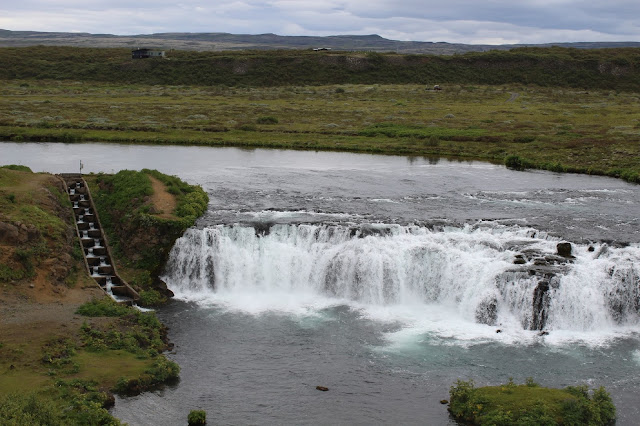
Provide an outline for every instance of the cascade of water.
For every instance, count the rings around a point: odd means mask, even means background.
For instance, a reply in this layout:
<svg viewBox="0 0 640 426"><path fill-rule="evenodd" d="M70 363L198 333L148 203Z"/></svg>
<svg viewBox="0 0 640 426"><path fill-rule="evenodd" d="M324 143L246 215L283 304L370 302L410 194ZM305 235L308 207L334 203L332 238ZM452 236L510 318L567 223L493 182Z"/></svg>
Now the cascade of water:
<svg viewBox="0 0 640 426"><path fill-rule="evenodd" d="M202 229L190 229L178 240L171 253L164 279L179 297L205 293L227 292L296 294L302 292L377 306L398 306L414 304L453 306L460 316L481 323L496 325L513 318L525 329L544 329L593 330L598 328L640 323L640 247L610 249L595 259L585 246L575 246L575 259L568 260L555 255L557 242L534 230L518 228L498 229L449 229L442 232L434 232L422 227L384 226L366 226L358 228L334 225L274 225L265 232L257 232L255 228L238 226L219 226ZM525 261L514 265L515 256L525 256Z"/></svg>

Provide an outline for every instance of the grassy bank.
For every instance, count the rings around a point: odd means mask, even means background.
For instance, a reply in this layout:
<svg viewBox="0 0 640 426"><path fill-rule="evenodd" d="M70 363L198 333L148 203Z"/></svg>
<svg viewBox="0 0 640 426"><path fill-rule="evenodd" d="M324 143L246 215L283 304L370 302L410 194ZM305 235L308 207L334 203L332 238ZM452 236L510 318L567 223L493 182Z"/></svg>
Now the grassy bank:
<svg viewBox="0 0 640 426"><path fill-rule="evenodd" d="M187 184L176 177L163 174L155 170L145 170L139 171L124 170L112 175L99 174L85 176L90 188L104 230L107 235L120 275L140 293L142 306L155 306L164 302L170 293L158 277L176 239L180 237L187 228L194 225L197 218L207 210L208 197L201 187Z"/></svg>
<svg viewBox="0 0 640 426"><path fill-rule="evenodd" d="M526 384L517 385L511 381L502 385L476 388L472 382L459 381L450 389L450 403L449 410L456 420L463 424L507 426L518 425L579 425L604 426L613 424L616 410L608 393L602 387L590 392L587 386L570 386L564 389L544 388L529 379Z"/></svg>
<svg viewBox="0 0 640 426"><path fill-rule="evenodd" d="M0 418L8 424L53 425L81 424L86 425L116 425L121 423L106 410L114 404L112 392L124 395L134 395L178 379L179 367L159 353L166 349L164 328L153 313L142 313L132 308L115 304L110 298L104 297L80 306L75 313L83 317L83 323L79 329L69 330L63 334L53 334L41 344L8 342L0 347L2 373L0 377Z"/></svg>
<svg viewBox="0 0 640 426"><path fill-rule="evenodd" d="M515 156L521 166L558 171L586 173L620 177L633 182L640 182L640 160L637 154L640 141L640 96L637 92L628 92L550 88L528 85L479 86L471 84L444 86L442 91L427 90L421 85L346 85L246 88L90 83L63 81L11 81L5 81L0 92L0 139L19 141L51 141L72 142L89 141L255 147L346 151L421 156L452 156L504 163L507 157Z"/></svg>
<svg viewBox="0 0 640 426"><path fill-rule="evenodd" d="M120 424L107 410L114 402L112 392L127 394L138 393L176 379L179 368L160 353L168 347L165 329L153 313L142 313L132 308L117 305L102 292L86 272L77 239L73 230L71 207L62 181L49 174L33 173L25 167L0 167L0 319L0 424L57 425L79 424L94 425Z"/></svg>

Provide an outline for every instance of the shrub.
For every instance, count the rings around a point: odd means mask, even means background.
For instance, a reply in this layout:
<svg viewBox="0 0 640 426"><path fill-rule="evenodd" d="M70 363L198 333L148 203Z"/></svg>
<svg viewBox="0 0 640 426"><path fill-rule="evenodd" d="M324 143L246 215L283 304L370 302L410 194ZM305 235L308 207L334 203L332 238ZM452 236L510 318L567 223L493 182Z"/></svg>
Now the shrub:
<svg viewBox="0 0 640 426"><path fill-rule="evenodd" d="M164 304L167 300L167 298L157 291L152 289L153 290L144 290L139 293L140 297L139 304L145 307L151 307L158 306Z"/></svg>
<svg viewBox="0 0 640 426"><path fill-rule="evenodd" d="M275 117L271 116L263 116L261 117L260 117L255 121L259 124L265 124L269 125L274 124L276 124L280 121Z"/></svg>
<svg viewBox="0 0 640 426"><path fill-rule="evenodd" d="M507 168L517 170L523 170L527 168L528 164L528 162L522 158L517 155L508 155L505 159L504 163Z"/></svg>
<svg viewBox="0 0 640 426"><path fill-rule="evenodd" d="M80 306L75 313L83 316L94 317L104 316L109 317L118 317L126 315L130 312L130 308L116 303L115 301L108 297L104 297L100 299L95 299Z"/></svg>
<svg viewBox="0 0 640 426"><path fill-rule="evenodd" d="M188 418L188 425L190 426L205 425L206 423L206 412L203 410L193 410L189 413Z"/></svg>
<svg viewBox="0 0 640 426"><path fill-rule="evenodd" d="M38 398L34 395L22 395L14 393L0 398L0 417L2 424L13 425L47 425L56 426L65 424L60 414L52 402Z"/></svg>
<svg viewBox="0 0 640 426"><path fill-rule="evenodd" d="M135 395L147 390L155 388L163 384L172 382L178 379L180 369L178 365L161 355L152 366L145 371L143 375L136 379L128 379L121 377L113 388L114 392L125 395Z"/></svg>

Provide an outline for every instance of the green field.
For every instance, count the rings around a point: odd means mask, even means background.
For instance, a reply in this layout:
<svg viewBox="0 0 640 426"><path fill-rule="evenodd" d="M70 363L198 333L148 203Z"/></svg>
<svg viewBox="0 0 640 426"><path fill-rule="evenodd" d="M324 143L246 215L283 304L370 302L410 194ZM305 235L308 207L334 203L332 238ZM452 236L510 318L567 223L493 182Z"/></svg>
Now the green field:
<svg viewBox="0 0 640 426"><path fill-rule="evenodd" d="M41 80L4 80L0 86L0 139L17 141L52 141L71 142L90 141L278 148L345 151L423 156L451 156L503 163L508 156L516 156L525 166L558 171L587 173L620 177L633 182L640 182L640 93L543 87L528 85L444 85L441 91L428 90L423 84L380 84L260 87L244 88L221 86L176 86Z"/></svg>

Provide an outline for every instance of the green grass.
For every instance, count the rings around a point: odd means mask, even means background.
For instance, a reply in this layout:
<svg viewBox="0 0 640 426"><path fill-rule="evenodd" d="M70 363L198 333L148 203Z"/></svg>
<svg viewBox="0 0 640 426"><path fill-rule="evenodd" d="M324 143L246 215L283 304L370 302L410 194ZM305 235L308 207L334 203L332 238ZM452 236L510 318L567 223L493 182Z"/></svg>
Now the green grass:
<svg viewBox="0 0 640 426"><path fill-rule="evenodd" d="M108 317L121 317L132 313L131 309L127 306L119 304L109 298L104 297L104 298L95 299L80 306L75 313L79 315L90 317L99 317L103 316Z"/></svg>
<svg viewBox="0 0 640 426"><path fill-rule="evenodd" d="M162 337L167 334L165 328L157 318L154 312L142 312L130 307L118 304L109 297L105 297L81 305L75 313L89 317L116 317L117 321L111 324L108 328L97 326L93 326L86 322L81 326L81 338L84 348L90 351L99 352L110 350L125 350L142 358L153 357L167 348Z"/></svg>
<svg viewBox="0 0 640 426"><path fill-rule="evenodd" d="M590 393L587 386L568 387L564 389L544 388L528 379L526 384L516 385L511 380L507 383L499 386L491 386L476 388L472 382L459 381L450 389L450 403L449 410L459 422L482 425L587 425L593 426L611 424L615 418L615 408L608 393L601 387Z"/></svg>
<svg viewBox="0 0 640 426"><path fill-rule="evenodd" d="M123 170L113 175L98 174L85 176L91 190L95 204L119 269L119 274L141 294L143 306L156 306L167 299L157 291L162 285L157 278L175 240L205 212L209 201L208 197L201 187L187 184L174 176L170 176L154 170L145 169L140 171ZM153 188L149 176L153 176L164 184L168 193L175 197L176 207L174 212L168 216L159 216L151 213Z"/></svg>
<svg viewBox="0 0 640 426"><path fill-rule="evenodd" d="M640 143L640 93L629 91L546 87L530 84L471 85L467 84L444 85L441 91L426 90L423 84L355 84L265 87L188 86L97 83L70 81L31 81L28 88L20 87L21 81L10 80L0 90L0 138L20 141L92 141L187 145L255 147L343 151L420 156L463 157L503 164L508 156L519 157L527 167L612 176L635 182L640 181L640 160L637 154ZM266 117L275 118L268 124L256 124ZM520 95L508 103L512 93Z"/></svg>
<svg viewBox="0 0 640 426"><path fill-rule="evenodd" d="M70 214L66 217L57 211L56 204L68 207L69 203L64 192L56 186L56 180L49 175L32 173L28 167L18 165L0 166L0 216L4 222L16 228L26 226L27 231L26 236L23 228L21 237L10 245L0 258L0 282L12 282L33 278L36 274L38 266L42 260L67 250L67 238L69 227Z"/></svg>

